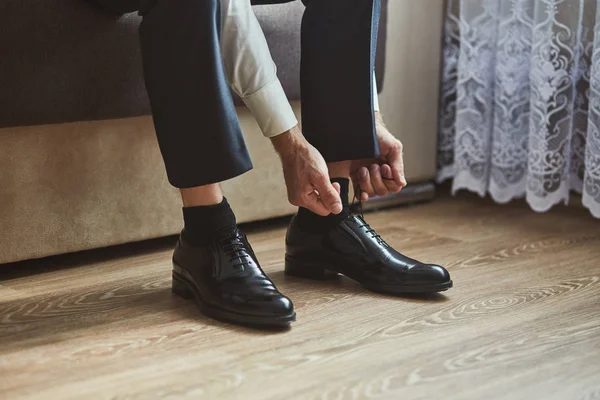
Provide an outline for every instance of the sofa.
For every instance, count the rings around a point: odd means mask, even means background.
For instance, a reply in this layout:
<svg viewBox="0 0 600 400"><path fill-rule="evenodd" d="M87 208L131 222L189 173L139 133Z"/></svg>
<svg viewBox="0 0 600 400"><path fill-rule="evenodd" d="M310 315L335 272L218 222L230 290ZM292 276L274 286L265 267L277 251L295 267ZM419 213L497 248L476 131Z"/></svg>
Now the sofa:
<svg viewBox="0 0 600 400"><path fill-rule="evenodd" d="M0 264L177 234L181 226L181 203L177 191L168 184L155 136L143 82L137 30L140 19L135 13L121 15L105 11L82 0L3 0L0 9L3 21L0 25ZM435 173L435 147L441 31L443 0L393 0L384 4L377 61L381 109L391 130L400 136L406 147L406 174L412 188L385 201L394 203L432 196L431 183ZM289 215L295 210L288 202L278 159L247 109L238 102L238 114L255 168L244 176L224 183L224 191L242 223ZM255 10L271 47L281 81L296 112L300 117L299 88L299 30L303 5L299 1L280 5L256 6Z"/></svg>

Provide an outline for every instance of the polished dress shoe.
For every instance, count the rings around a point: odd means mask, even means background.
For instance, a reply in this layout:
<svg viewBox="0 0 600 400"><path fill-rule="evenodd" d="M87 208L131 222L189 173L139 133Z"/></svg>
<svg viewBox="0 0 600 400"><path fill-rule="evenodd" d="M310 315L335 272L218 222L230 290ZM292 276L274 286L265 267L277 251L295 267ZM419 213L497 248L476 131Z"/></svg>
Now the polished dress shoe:
<svg viewBox="0 0 600 400"><path fill-rule="evenodd" d="M297 215L292 219L286 237L285 271L287 275L316 279L324 279L332 275L342 274L360 283L366 288L374 291L386 293L416 293L445 291L453 286L447 269L437 265L424 264L401 254L384 241L360 216L345 211L340 221L325 232L312 232L302 229L299 225Z"/></svg>
<svg viewBox="0 0 600 400"><path fill-rule="evenodd" d="M273 283L264 273L244 233L236 228L220 235L209 244L204 246L190 246L184 239L184 235L180 236L173 257L172 292L186 299L194 299L203 313L214 318L244 325L287 325L295 320L296 316L292 302L278 291Z"/></svg>

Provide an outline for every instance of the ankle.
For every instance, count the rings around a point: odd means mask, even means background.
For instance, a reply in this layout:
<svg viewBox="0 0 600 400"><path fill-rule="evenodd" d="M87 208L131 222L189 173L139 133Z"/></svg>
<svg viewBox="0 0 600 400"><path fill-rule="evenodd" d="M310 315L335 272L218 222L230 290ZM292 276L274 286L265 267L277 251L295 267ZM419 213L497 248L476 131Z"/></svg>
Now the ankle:
<svg viewBox="0 0 600 400"><path fill-rule="evenodd" d="M199 246L208 244L226 230L235 229L236 225L236 217L225 197L219 204L202 206L184 207L183 212L185 226L182 235L186 241L193 246Z"/></svg>
<svg viewBox="0 0 600 400"><path fill-rule="evenodd" d="M344 211L339 214L331 214L327 216L322 216L317 214L306 208L300 207L295 218L295 223L300 230L302 231L314 233L323 233L337 226L348 214Z"/></svg>
<svg viewBox="0 0 600 400"><path fill-rule="evenodd" d="M332 162L327 164L328 168L329 175L331 179L342 178L349 179L350 173L351 161L343 161L339 162Z"/></svg>
<svg viewBox="0 0 600 400"><path fill-rule="evenodd" d="M180 189L182 200L184 207L209 206L217 205L223 202L224 198L220 188L219 184L210 184L196 187Z"/></svg>

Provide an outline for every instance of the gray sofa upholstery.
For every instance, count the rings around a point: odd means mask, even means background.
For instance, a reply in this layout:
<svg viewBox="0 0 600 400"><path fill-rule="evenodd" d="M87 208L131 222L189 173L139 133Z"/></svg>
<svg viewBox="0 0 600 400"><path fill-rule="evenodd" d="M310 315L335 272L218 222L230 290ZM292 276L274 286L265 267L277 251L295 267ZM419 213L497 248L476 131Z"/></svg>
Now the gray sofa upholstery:
<svg viewBox="0 0 600 400"><path fill-rule="evenodd" d="M137 31L140 18L136 13L121 15L105 11L85 0L2 0L0 8L3 19L0 29L0 127L25 126L54 123L133 117L150 114L143 80ZM255 11L262 25L278 68L280 78L290 100L299 99L300 26L303 6L299 0L288 4L255 6ZM378 52L378 77L382 78L385 53L386 8L384 4Z"/></svg>

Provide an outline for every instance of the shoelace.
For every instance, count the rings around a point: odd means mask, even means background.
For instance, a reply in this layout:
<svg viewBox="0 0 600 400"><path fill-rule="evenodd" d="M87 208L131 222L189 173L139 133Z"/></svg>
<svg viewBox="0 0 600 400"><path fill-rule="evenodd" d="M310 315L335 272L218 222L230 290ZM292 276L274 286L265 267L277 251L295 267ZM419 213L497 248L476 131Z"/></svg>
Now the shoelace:
<svg viewBox="0 0 600 400"><path fill-rule="evenodd" d="M389 248L389 246L381 236L366 222L364 218L363 203L361 197L363 191L359 185L357 185L355 190L355 194L352 200L350 208L350 215L357 214L355 211L356 208L355 203L356 199L358 202L358 207L360 211L359 215L363 225L358 226L361 228L366 228L366 233L371 235L372 238L376 240L379 244L384 246Z"/></svg>
<svg viewBox="0 0 600 400"><path fill-rule="evenodd" d="M246 245L242 239L241 235L237 230L233 230L224 237L220 239L220 244L222 245L223 251L226 255L230 257L230 261L240 260L239 262L232 265L238 267L244 267L250 265L252 261L252 259L246 246Z"/></svg>

